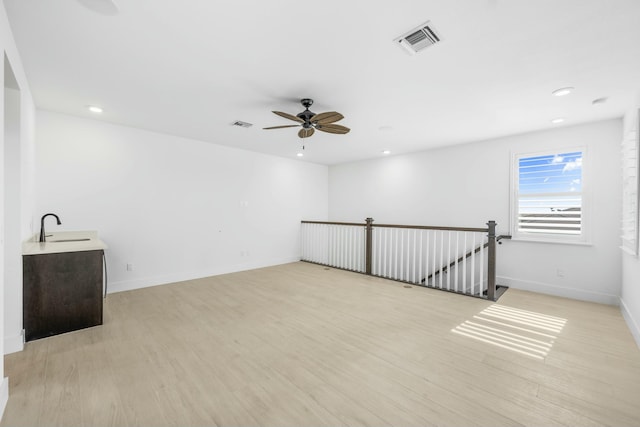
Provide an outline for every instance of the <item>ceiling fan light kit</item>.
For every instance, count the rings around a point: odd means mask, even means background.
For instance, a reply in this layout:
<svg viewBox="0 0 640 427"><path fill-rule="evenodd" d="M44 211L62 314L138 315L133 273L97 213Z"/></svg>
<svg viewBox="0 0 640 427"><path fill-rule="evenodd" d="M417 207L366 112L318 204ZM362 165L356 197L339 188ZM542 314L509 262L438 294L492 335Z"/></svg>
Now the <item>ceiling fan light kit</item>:
<svg viewBox="0 0 640 427"><path fill-rule="evenodd" d="M313 104L313 100L309 98L302 98L301 103L306 109L294 116L290 114L278 111L273 111L273 113L287 119L297 122L299 124L267 127L262 129L268 130L295 127L302 127L297 134L301 138L307 138L313 135L316 130L328 133L337 134L346 134L351 130L345 126L333 124L345 117L341 114L334 111L316 114L308 109Z"/></svg>

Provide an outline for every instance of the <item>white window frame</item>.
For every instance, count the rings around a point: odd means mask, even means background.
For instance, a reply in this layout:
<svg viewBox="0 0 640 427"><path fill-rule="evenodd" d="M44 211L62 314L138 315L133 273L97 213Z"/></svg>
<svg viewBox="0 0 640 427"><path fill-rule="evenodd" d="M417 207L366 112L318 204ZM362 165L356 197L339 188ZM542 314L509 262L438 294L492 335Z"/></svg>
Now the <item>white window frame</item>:
<svg viewBox="0 0 640 427"><path fill-rule="evenodd" d="M510 205L510 229L513 240L533 242L555 243L585 245L591 245L591 240L590 187L589 179L590 167L588 152L586 146L579 146L577 147L568 147L535 152L517 153L512 152L511 160ZM582 188L581 195L581 232L579 235L542 233L530 233L518 231L519 198L519 163L520 159L524 158L562 154L573 152L582 152L581 184Z"/></svg>

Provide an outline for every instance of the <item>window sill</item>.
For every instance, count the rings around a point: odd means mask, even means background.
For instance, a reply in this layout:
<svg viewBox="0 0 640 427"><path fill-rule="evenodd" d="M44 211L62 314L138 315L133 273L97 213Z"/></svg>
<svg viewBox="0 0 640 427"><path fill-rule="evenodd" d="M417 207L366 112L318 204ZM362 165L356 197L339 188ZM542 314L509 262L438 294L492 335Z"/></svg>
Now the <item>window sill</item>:
<svg viewBox="0 0 640 427"><path fill-rule="evenodd" d="M585 246L593 246L593 243L589 241L579 241L561 240L545 239L539 238L541 239L529 238L520 236L520 237L516 236L512 236L511 241L533 243L559 244L562 245Z"/></svg>

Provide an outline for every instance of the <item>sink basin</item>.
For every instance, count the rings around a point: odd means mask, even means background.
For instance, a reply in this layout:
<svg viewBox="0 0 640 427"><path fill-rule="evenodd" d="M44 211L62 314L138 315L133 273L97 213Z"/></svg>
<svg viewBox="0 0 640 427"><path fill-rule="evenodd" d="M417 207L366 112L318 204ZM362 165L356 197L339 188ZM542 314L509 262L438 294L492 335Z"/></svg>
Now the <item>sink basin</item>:
<svg viewBox="0 0 640 427"><path fill-rule="evenodd" d="M54 232L46 234L46 242L43 243L39 242L39 233L35 233L32 238L23 242L22 255L37 255L58 253L92 251L103 250L108 248L104 242L100 240L96 231L86 230L77 230L75 231L66 231Z"/></svg>

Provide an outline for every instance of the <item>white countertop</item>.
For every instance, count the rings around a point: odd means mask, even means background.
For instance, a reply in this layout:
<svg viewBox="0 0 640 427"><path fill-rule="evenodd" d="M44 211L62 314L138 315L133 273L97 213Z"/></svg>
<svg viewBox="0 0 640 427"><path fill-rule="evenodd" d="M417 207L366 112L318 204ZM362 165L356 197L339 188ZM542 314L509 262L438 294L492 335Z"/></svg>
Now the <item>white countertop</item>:
<svg viewBox="0 0 640 427"><path fill-rule="evenodd" d="M107 249L107 245L102 241L98 237L97 231L64 231L60 232L50 232L46 233L46 242L42 243L39 242L39 234L35 234L32 238L24 242L22 250L23 255L33 255L70 252L101 250Z"/></svg>

